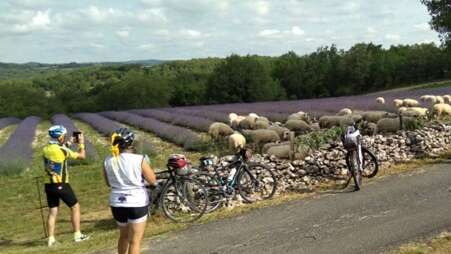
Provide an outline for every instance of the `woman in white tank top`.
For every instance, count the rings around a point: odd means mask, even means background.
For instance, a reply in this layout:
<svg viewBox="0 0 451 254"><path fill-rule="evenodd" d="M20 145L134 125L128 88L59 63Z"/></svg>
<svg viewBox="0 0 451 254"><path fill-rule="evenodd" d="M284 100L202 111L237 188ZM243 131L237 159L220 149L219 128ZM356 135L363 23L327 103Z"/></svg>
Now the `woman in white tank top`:
<svg viewBox="0 0 451 254"><path fill-rule="evenodd" d="M140 245L145 228L148 212L149 199L147 190L144 183L156 184L156 176L147 161L145 156L133 153L133 149L134 133L125 128L121 128L113 133L111 138L112 144L112 156L107 157L104 162L104 175L106 183L111 189L109 201L114 219L116 220L120 230L120 236L118 242L118 254L126 253L133 254L140 252Z"/></svg>

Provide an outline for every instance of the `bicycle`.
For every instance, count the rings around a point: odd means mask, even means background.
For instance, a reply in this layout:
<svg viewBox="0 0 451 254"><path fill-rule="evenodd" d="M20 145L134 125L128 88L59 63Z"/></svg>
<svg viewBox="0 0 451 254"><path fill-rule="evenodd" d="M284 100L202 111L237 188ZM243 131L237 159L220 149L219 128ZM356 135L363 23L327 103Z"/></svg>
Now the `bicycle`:
<svg viewBox="0 0 451 254"><path fill-rule="evenodd" d="M361 189L362 185L362 177L373 178L378 172L379 167L377 159L375 155L362 145L362 137L359 131L354 124L353 126L348 126L342 138L343 145L347 152L346 157L346 164L348 169L347 174L348 179L347 179L341 189L347 188L352 178L354 179L355 189L357 191Z"/></svg>
<svg viewBox="0 0 451 254"><path fill-rule="evenodd" d="M157 209L161 207L166 217L175 222L184 223L193 222L199 219L206 211L208 203L208 192L202 183L192 177L192 171L187 164L180 168L177 166L171 165L169 161L167 165L167 170L155 173L160 181L156 186L148 186L151 201L149 205L149 214L154 214Z"/></svg>
<svg viewBox="0 0 451 254"><path fill-rule="evenodd" d="M223 166L214 165L210 157L202 157L200 160L199 172L195 176L206 186L209 197L209 203L207 209L207 213L214 211L230 200L234 198L238 192L245 202L250 203L260 200L268 199L272 197L276 191L277 185L277 181L275 176L271 169L265 165L248 161L251 156L250 150L241 149L227 165ZM212 166L212 172L208 172L208 166Z"/></svg>

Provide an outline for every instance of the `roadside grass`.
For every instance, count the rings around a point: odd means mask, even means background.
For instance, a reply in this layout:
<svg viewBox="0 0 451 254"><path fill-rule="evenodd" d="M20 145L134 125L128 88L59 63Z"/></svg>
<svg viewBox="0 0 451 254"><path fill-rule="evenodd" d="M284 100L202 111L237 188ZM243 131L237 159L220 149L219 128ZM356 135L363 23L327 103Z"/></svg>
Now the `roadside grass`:
<svg viewBox="0 0 451 254"><path fill-rule="evenodd" d="M61 205L57 227L57 239L61 244L54 248L46 247L41 217L38 190L45 207L45 195L41 181L37 187L34 176L43 181L42 154L42 147L46 142L46 131L50 124L49 122L42 122L38 127L38 134L34 144L35 153L34 166L30 171L24 172L21 176L7 177L0 176L0 186L2 186L2 195L0 195L0 247L3 253L57 253L61 254L76 253L90 253L115 249L118 233L115 223L112 218L108 204L109 189L105 186L102 175L102 160L85 165L75 165L70 168L70 182L80 201L82 216L82 230L92 236L89 241L73 244L69 209L63 204ZM306 193L284 193L272 199L252 204L239 205L233 208L223 208L216 212L205 216L197 223L205 223L225 218L237 216L259 208L278 205L291 201L315 196L315 194L327 191L327 187L322 187ZM191 160L196 161L202 153L196 152L186 152L182 148L161 140L152 134L137 130L138 135L152 143L157 151L157 156L152 157L152 163L155 168L164 168L167 157L170 153L185 153ZM186 229L189 225L172 223L161 214L157 214L148 221L145 237L156 237L161 234ZM443 159L451 158L451 151L439 159L416 160L411 162L398 164L380 172L376 180L387 175L409 172L422 166L439 162ZM105 137L99 138L99 134L86 124L76 121L76 126L82 130L97 149L101 159L109 153L108 141ZM44 207L42 215L47 216L48 210Z"/></svg>
<svg viewBox="0 0 451 254"><path fill-rule="evenodd" d="M392 254L446 254L451 253L451 234L448 232L444 232L431 240L424 242L409 243L401 246L396 250L388 253Z"/></svg>

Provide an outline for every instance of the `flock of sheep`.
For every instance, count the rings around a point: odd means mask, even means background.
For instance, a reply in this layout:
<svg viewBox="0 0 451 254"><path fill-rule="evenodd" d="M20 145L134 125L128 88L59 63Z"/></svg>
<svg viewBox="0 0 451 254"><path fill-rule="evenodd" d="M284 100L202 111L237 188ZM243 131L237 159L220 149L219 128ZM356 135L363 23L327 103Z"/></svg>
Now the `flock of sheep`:
<svg viewBox="0 0 451 254"><path fill-rule="evenodd" d="M229 113L229 123L216 122L212 124L209 129L209 134L215 139L226 139L230 149L236 149L244 147L247 141L257 146L262 152L275 155L281 158L288 158L290 151L295 153L300 151L291 151L292 147L289 142L290 134L300 135L321 129L337 126L345 126L357 122L363 122L364 133L369 134L392 132L402 129L415 123L418 118L442 117L445 115L451 116L451 95L438 96L428 95L421 96L421 103L416 100L408 98L402 99L395 99L393 102L397 110L396 114L385 111L366 111L352 110L348 108L341 109L334 115L325 115L317 119L306 113L301 111L289 115L285 123L269 121L266 117L251 113L247 115L239 115L235 113ZM385 104L385 99L379 96L375 101L380 104Z"/></svg>

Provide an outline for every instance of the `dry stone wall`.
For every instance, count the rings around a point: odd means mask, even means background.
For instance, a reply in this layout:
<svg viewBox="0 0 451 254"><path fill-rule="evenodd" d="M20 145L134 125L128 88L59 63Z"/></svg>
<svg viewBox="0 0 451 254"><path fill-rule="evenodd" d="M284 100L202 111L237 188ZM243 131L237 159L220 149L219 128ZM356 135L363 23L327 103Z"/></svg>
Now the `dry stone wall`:
<svg viewBox="0 0 451 254"><path fill-rule="evenodd" d="M310 154L302 160L297 160L291 161L278 159L274 156L255 154L253 160L267 164L273 168L278 180L278 192L293 191L302 191L311 190L320 183L339 178L347 174L347 169L345 159L345 151L340 141L336 141L325 145ZM391 164L408 161L416 158L435 157L451 148L451 127L439 124L430 124L427 127L413 131L399 131L395 134L389 135L385 135L365 136L363 142L365 146L376 155L381 169L387 168Z"/></svg>

